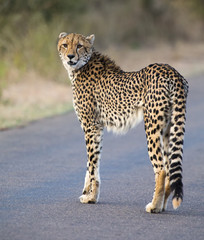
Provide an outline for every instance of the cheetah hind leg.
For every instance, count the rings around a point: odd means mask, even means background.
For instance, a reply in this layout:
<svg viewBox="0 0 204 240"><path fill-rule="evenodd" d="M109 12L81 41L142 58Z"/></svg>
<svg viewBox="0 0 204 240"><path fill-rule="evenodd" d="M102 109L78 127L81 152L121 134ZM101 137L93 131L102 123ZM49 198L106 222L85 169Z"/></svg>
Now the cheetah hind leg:
<svg viewBox="0 0 204 240"><path fill-rule="evenodd" d="M166 171L165 186L165 193L163 207L163 211L165 211L167 207L168 199L171 193L170 185L169 162L169 157L168 159L169 153L169 145L170 129L171 125L170 122L166 130L163 135L163 146L164 150L163 155L165 171Z"/></svg>
<svg viewBox="0 0 204 240"><path fill-rule="evenodd" d="M158 213L162 211L163 209L164 194L165 190L165 179L166 175L165 170L161 170L160 173L156 173L155 178L155 189L153 197L152 202L146 205L146 212L153 213Z"/></svg>
<svg viewBox="0 0 204 240"><path fill-rule="evenodd" d="M170 183L169 176L166 176L165 183L165 194L163 207L162 211L165 211L166 210L169 196L171 194Z"/></svg>

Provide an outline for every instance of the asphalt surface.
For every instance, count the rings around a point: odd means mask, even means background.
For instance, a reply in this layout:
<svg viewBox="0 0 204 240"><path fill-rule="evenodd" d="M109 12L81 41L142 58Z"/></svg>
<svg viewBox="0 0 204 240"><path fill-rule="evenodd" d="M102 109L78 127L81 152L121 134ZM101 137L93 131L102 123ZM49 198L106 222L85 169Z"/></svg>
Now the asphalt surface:
<svg viewBox="0 0 204 240"><path fill-rule="evenodd" d="M32 123L23 128L19 128L0 132L0 240L58 240L114 239L119 240L129 239L146 240L161 239L169 240L174 239L197 240L204 240L204 126L203 122L204 116L204 76L189 79L190 89L188 103L187 119L184 152L183 172L184 192L184 201L182 205L177 211L173 210L170 200L166 212L159 214L150 214L145 212L145 205L151 200L154 186L153 177L153 171L147 153L146 142L143 123L123 136L118 136L105 132L101 165L101 178L102 182L100 202L95 205L84 205L80 203L78 198L81 194L84 180L86 165L86 154L83 134L75 114L71 113L56 117Z"/></svg>

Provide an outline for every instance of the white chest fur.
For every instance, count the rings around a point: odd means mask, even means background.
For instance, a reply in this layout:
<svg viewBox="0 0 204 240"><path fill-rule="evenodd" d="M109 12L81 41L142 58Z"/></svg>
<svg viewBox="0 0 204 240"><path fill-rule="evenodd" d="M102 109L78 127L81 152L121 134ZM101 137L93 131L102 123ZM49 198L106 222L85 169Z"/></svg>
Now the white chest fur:
<svg viewBox="0 0 204 240"><path fill-rule="evenodd" d="M71 82L73 82L75 78L74 70L76 70L74 68L69 65L68 65L66 61L63 61L63 64L66 70L67 70L68 76Z"/></svg>

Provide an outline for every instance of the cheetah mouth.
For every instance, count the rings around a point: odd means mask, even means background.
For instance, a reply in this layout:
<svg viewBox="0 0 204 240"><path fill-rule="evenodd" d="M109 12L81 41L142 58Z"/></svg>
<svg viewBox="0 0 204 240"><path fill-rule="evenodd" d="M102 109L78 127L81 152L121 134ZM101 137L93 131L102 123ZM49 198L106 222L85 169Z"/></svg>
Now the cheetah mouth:
<svg viewBox="0 0 204 240"><path fill-rule="evenodd" d="M74 66L78 63L76 62L74 62L71 61L67 62L69 64L67 65Z"/></svg>

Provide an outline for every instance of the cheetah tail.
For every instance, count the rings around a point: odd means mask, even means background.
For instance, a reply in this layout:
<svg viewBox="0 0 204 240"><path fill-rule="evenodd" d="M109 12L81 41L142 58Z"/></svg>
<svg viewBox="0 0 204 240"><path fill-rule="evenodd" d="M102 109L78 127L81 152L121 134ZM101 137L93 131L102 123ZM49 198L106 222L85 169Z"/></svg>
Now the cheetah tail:
<svg viewBox="0 0 204 240"><path fill-rule="evenodd" d="M179 88L178 85L172 95L172 106L171 125L170 129L169 148L169 161L170 167L169 171L170 175L170 184L171 190L173 194L172 201L173 208L176 209L179 207L183 199L183 194L182 171L182 165L183 147L185 127L186 100L187 96L188 87L187 82L183 79L179 79L182 87Z"/></svg>

